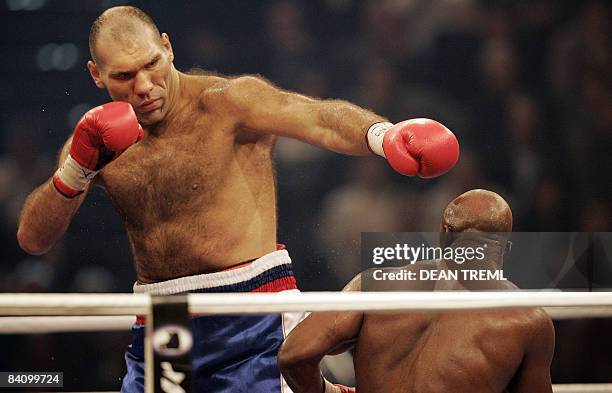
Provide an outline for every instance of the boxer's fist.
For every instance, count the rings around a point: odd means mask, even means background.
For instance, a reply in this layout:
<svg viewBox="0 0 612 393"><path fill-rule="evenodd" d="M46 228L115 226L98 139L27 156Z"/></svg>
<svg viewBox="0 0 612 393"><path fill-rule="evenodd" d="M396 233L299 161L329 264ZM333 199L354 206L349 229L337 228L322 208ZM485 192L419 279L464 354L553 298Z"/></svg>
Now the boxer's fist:
<svg viewBox="0 0 612 393"><path fill-rule="evenodd" d="M459 146L455 135L443 125L433 120L421 118L404 121L394 125L390 123L378 123L372 126L367 135L368 145L372 151L385 157L393 168L403 175L412 176L417 175L422 178L429 178L441 175L452 169L459 157Z"/></svg>
<svg viewBox="0 0 612 393"><path fill-rule="evenodd" d="M87 112L76 125L71 147L70 154L81 166L91 170L99 170L105 165L143 137L143 130L137 120L136 115L131 105L126 102L112 102L94 108Z"/></svg>
<svg viewBox="0 0 612 393"><path fill-rule="evenodd" d="M59 192L68 197L73 197L83 192L90 181L104 166L117 157L129 147L141 139L145 133L137 120L135 112L129 103L123 102L112 102L94 108L87 112L79 121L76 126L68 158L60 167L54 176L53 183Z"/></svg>

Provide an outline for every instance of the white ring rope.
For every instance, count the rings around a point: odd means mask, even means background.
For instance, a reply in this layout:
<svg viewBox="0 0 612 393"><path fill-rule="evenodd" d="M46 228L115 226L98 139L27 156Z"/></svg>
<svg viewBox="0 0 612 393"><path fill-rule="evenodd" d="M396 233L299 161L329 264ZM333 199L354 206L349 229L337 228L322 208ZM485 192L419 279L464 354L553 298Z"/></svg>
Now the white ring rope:
<svg viewBox="0 0 612 393"><path fill-rule="evenodd" d="M544 307L544 308L552 319L557 320L573 319L592 318L608 318L612 317L612 306L606 306L608 307L600 306L583 307L573 306L569 306L567 307Z"/></svg>
<svg viewBox="0 0 612 393"><path fill-rule="evenodd" d="M612 383L607 383L605 384L557 384L553 385L553 392L556 393L612 393Z"/></svg>
<svg viewBox="0 0 612 393"><path fill-rule="evenodd" d="M275 294L264 293L188 294L189 312L208 315L223 314L251 314L311 311L355 311L462 310L492 308L545 307L553 318L573 318L580 314L590 317L612 316L612 293L602 292L524 292L517 292L355 292L330 292ZM152 301L148 295L140 294L0 294L0 315L87 315L92 314L96 316L26 317L0 317L0 333L27 333L79 331L122 330L129 327L134 320L133 314L147 315ZM553 393L612 393L612 384L557 384L553 386Z"/></svg>
<svg viewBox="0 0 612 393"><path fill-rule="evenodd" d="M32 317L0 317L0 334L42 334L57 333L80 332L123 331L129 331L135 320L134 316L34 316Z"/></svg>
<svg viewBox="0 0 612 393"><path fill-rule="evenodd" d="M321 292L299 293L236 293L188 294L189 310L192 313L208 315L250 314L315 311L397 311L420 310L439 311L502 308L533 307L599 307L612 308L612 292L464 292L450 291L448 292ZM147 315L151 303L150 296L143 294L0 294L0 315Z"/></svg>
<svg viewBox="0 0 612 393"><path fill-rule="evenodd" d="M134 316L121 315L119 316L32 316L0 317L0 334L39 334L81 332L122 331L129 331L135 320ZM607 318L612 317L612 307L545 307L545 309L552 319L559 320L591 318Z"/></svg>

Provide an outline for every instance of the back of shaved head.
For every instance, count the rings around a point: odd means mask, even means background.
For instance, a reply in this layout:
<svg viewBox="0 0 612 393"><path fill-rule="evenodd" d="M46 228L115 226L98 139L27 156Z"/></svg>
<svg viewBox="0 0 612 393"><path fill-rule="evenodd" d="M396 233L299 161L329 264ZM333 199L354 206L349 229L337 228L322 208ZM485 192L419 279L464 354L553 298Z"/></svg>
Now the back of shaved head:
<svg viewBox="0 0 612 393"><path fill-rule="evenodd" d="M442 225L452 232L468 232L472 231L489 232L512 232L512 212L507 202L499 195L491 191L480 189L475 189L467 192L459 196L449 203L443 213L442 220Z"/></svg>
<svg viewBox="0 0 612 393"><path fill-rule="evenodd" d="M159 30L150 16L138 8L131 6L119 6L108 9L98 16L91 26L89 38L89 46L92 59L96 62L96 45L102 32L107 33L109 38L118 41L128 39L135 34L141 34L143 30L142 27L146 25L158 38L160 35Z"/></svg>

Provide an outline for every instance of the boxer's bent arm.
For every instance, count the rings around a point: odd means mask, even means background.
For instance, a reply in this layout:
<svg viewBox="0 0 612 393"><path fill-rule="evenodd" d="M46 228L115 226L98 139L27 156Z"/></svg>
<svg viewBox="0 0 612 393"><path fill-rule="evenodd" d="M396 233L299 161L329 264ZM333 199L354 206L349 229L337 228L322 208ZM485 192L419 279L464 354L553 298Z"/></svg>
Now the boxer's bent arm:
<svg viewBox="0 0 612 393"><path fill-rule="evenodd" d="M69 199L60 194L55 188L51 179L44 183L31 193L26 200L20 216L17 237L20 247L29 253L37 255L47 253L66 231L73 216L82 203L89 189L73 199ZM68 154L72 138L70 138L63 147L60 154L59 163L63 163Z"/></svg>
<svg viewBox="0 0 612 393"><path fill-rule="evenodd" d="M230 80L224 90L226 99L240 121L240 125L253 130L298 139L316 146L343 154L364 155L369 153L365 136L370 126L374 123L388 121L379 115L348 102L340 100L320 100L281 90L261 78L249 76Z"/></svg>
<svg viewBox="0 0 612 393"><path fill-rule="evenodd" d="M363 317L363 313L344 312L342 313L314 313L309 316L294 329L285 340L279 352L278 359L279 367L286 380L295 393L322 393L325 388L320 374L319 363L325 355L342 353L346 348L355 341L360 329Z"/></svg>
<svg viewBox="0 0 612 393"><path fill-rule="evenodd" d="M518 371L513 380L508 388L508 393L531 393L535 392L544 393L552 393L552 384L551 380L550 369L554 352L555 338L554 328L552 322L548 316L543 310L539 310L540 314L540 318L534 325L533 329L527 332L528 342L522 362Z"/></svg>

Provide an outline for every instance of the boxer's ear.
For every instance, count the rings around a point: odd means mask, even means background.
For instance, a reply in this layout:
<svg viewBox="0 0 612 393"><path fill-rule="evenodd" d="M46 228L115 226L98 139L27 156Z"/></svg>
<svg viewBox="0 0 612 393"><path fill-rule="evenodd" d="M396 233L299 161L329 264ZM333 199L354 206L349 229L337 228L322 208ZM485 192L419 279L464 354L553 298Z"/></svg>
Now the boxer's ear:
<svg viewBox="0 0 612 393"><path fill-rule="evenodd" d="M166 50L169 56L169 58L171 62L174 60L174 56L172 46L169 37L167 33L162 33L161 36L161 41L162 45Z"/></svg>
<svg viewBox="0 0 612 393"><path fill-rule="evenodd" d="M95 85L99 88L105 88L105 86L100 77L100 73L96 63L91 60L87 62L87 67L93 80L94 80Z"/></svg>

